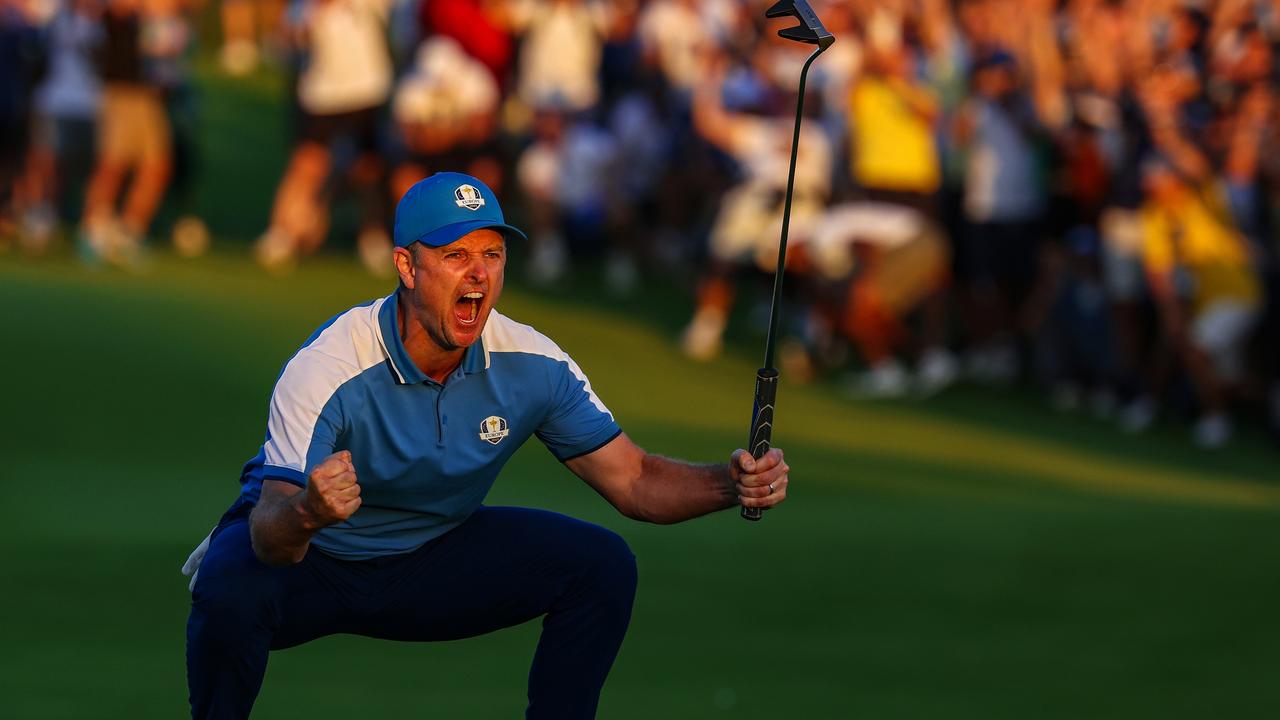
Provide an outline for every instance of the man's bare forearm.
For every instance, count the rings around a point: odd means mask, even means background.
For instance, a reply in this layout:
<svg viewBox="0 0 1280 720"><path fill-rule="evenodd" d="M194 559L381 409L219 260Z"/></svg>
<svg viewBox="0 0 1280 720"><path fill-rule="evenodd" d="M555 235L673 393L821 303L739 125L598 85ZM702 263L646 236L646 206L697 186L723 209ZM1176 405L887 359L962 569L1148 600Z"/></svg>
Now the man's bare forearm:
<svg viewBox="0 0 1280 720"><path fill-rule="evenodd" d="M687 463L647 453L642 461L641 477L633 486L633 515L636 519L659 524L672 524L728 508L739 504L734 482L726 464L699 465Z"/></svg>
<svg viewBox="0 0 1280 720"><path fill-rule="evenodd" d="M311 538L320 527L306 510L303 491L290 494L265 489L249 518L251 538L254 552L263 563L270 565L285 565L300 562L307 552Z"/></svg>
<svg viewBox="0 0 1280 720"><path fill-rule="evenodd" d="M660 524L672 524L739 505L747 507L772 507L785 500L788 468L782 460L782 452L775 448L757 461L741 448L733 452L728 463L709 465L695 464L651 454L636 445L623 433L619 433L612 441L592 452L566 461L566 465L589 484L624 515L633 519Z"/></svg>
<svg viewBox="0 0 1280 720"><path fill-rule="evenodd" d="M312 536L320 529L348 519L361 506L360 490L349 450L342 450L329 456L311 470L305 490L289 483L275 480L264 480L259 500L250 517L251 538L255 553L262 562L272 565L300 563L306 553Z"/></svg>

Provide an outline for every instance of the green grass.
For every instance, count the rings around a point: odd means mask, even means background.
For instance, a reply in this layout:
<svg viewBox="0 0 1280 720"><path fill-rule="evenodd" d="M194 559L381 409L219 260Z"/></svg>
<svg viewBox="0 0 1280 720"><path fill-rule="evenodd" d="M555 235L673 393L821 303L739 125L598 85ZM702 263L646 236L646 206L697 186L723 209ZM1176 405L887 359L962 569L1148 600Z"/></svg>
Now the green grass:
<svg viewBox="0 0 1280 720"><path fill-rule="evenodd" d="M617 515L534 443L520 452L499 480L490 501L553 508L604 524L627 536L639 558L642 579L633 626L604 695L601 718L948 717L1263 717L1280 702L1276 671L1280 497L1274 452L1252 437L1219 456L1192 452L1178 433L1126 438L1099 424L1047 414L1029 400L962 390L925 403L852 404L824 385L792 386L783 381L777 438L795 469L792 501L755 526L726 513L666 529L635 524ZM7 517L0 530L4 654L0 660L0 717L176 717L185 711L183 632L188 597L177 567L235 494L238 467L260 443L266 399L279 366L317 323L340 309L388 290L344 261L322 258L286 280L270 280L233 252L190 263L162 256L144 277L83 269L68 259L0 258L5 424L0 438ZM338 636L274 655L258 708L261 717L515 717L538 627L532 624L464 642L414 646ZM506 313L544 329L576 357L629 433L652 451L712 461L742 442L753 366L743 358L696 366L682 359L658 324L617 309L511 290L501 303Z"/></svg>
<svg viewBox="0 0 1280 720"><path fill-rule="evenodd" d="M631 631L604 694L601 718L1270 718L1280 703L1276 647L1280 647L1280 458L1261 436L1247 434L1222 454L1190 449L1182 426L1130 438L1082 417L1053 415L1035 396L961 388L926 402L852 404L827 384L797 386L783 378L776 439L794 468L791 502L756 526L727 513L667 528L623 520L535 443L520 452L499 479L489 501L552 508L613 527L629 540L640 561L641 584ZM219 253L190 263L161 254L145 276L88 270L62 255L38 261L0 255L0 482L6 511L0 537L0 718L171 718L187 712L182 640L189 597L177 568L234 496L239 466L261 443L268 392L281 365L320 321L390 289L336 256L319 257L285 280L269 279L246 260L245 244L262 229L283 159L279 77L264 75L234 83L204 72L203 172L197 206L217 234ZM672 341L689 302L664 285L630 300L609 299L586 273L574 288L544 295L509 288L501 308L551 335L578 360L630 435L652 451L699 460L718 460L744 441L757 342L735 327L741 353L709 366L686 362ZM336 636L274 655L258 707L259 717L370 717L509 718L519 716L537 623L466 641L418 646Z"/></svg>

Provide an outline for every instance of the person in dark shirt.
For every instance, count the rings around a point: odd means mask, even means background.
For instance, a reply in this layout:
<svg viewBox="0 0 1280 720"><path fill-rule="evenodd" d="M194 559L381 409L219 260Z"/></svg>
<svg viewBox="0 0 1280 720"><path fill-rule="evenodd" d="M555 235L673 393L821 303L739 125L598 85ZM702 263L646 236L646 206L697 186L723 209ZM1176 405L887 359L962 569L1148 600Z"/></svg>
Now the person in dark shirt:
<svg viewBox="0 0 1280 720"><path fill-rule="evenodd" d="M12 226L12 192L22 170L29 139L31 101L41 55L38 33L23 3L12 0L0 0L0 237L9 235L8 228Z"/></svg>

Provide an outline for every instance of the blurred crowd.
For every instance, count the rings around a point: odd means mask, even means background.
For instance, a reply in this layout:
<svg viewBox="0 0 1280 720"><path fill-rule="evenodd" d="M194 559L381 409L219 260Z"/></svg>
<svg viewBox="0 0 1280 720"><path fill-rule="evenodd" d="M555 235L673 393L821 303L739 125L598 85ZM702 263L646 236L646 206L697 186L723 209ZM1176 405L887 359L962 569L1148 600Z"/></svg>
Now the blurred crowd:
<svg viewBox="0 0 1280 720"><path fill-rule="evenodd" d="M576 265L600 273L610 290L628 294L647 275L695 288L680 348L698 360L717 356L737 298L754 318L774 267L796 104L804 107L790 234L783 370L792 379L843 371L848 393L875 398L934 393L960 378L998 386L1034 382L1063 410L1082 408L1139 433L1164 413L1186 417L1198 445L1222 447L1243 415L1280 423L1280 108L1275 97L1280 0L812 0L837 42L815 63L804 98L797 97L798 71L812 48L776 37L790 22L764 20L768 0L229 0L212 7L200 0L0 0L0 238L38 254L65 224L87 262L137 263L162 202L174 204L174 248L199 255L210 233L188 210L196 164L189 66L197 17L216 20L221 46L210 50L225 74L248 75L269 62L288 74L289 160L252 253L264 269L283 273L322 247L335 201L358 206L357 255L373 273L390 271L388 228L394 201L416 180L441 169L472 173L494 188L531 234L522 271L533 284L560 283Z"/></svg>

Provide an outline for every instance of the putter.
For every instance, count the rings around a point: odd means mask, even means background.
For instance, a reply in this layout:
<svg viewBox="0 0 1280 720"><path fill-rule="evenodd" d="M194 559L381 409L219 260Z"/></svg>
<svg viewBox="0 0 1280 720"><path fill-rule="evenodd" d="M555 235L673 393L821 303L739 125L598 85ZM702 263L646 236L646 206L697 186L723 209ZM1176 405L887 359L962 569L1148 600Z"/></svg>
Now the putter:
<svg viewBox="0 0 1280 720"><path fill-rule="evenodd" d="M798 26L779 30L778 35L785 39L817 46L803 65L799 80L799 88L787 184L763 366L757 372L748 449L754 458L759 459L770 449L779 370L774 366L775 346L785 264L785 259L807 75L811 65L818 56L834 43L835 38L823 25L806 0L780 0L766 11L766 18L794 16L801 22ZM746 520L757 521L762 518L763 509L742 507L741 515Z"/></svg>

